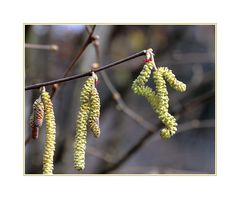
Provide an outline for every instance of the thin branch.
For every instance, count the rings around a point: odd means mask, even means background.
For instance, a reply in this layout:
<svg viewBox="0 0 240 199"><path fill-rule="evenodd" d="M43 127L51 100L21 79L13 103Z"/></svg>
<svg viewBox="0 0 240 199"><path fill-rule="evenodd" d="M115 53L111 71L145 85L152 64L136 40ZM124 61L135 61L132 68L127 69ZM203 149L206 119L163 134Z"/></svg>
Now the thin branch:
<svg viewBox="0 0 240 199"><path fill-rule="evenodd" d="M128 107L122 98L120 94L116 89L111 82L109 78L105 72L106 71L102 71L101 74L105 83L112 94L113 96L113 98L116 102L118 106L119 110L123 112L135 121L140 125L146 129L150 131L156 131L156 130L155 126L151 124L151 123L147 121L141 116Z"/></svg>
<svg viewBox="0 0 240 199"><path fill-rule="evenodd" d="M113 159L110 154L104 154L99 151L99 150L94 147L90 146L88 146L86 150L87 153L100 159L106 162L107 163L114 163L112 159Z"/></svg>
<svg viewBox="0 0 240 199"><path fill-rule="evenodd" d="M84 77L93 75L92 74L92 71L91 71L81 74L70 76L71 77L62 78L55 80L50 81L36 84L27 86L25 88L25 92L26 90L37 89L43 86L52 85L58 83L69 81ZM98 69L94 70L95 73L99 72L120 64L136 58L141 56L145 55L146 51L147 50L142 50L144 51L141 51L128 57L122 59L112 63L104 66Z"/></svg>
<svg viewBox="0 0 240 199"><path fill-rule="evenodd" d="M184 123L180 125L179 125L178 129L178 133L183 132L184 132L194 129L206 128L210 128L215 127L215 119L209 119L205 120L194 120Z"/></svg>
<svg viewBox="0 0 240 199"><path fill-rule="evenodd" d="M58 51L59 49L58 45L54 44L49 45L39 44L34 44L26 43L25 46L25 48L35 49L44 50L49 50Z"/></svg>
<svg viewBox="0 0 240 199"><path fill-rule="evenodd" d="M91 43L93 41L92 36L96 27L96 26L95 24L91 30L90 29L89 27L89 35L86 41L83 46L79 51L77 54L68 66L65 72L64 73L63 78L67 77L72 70L77 61L79 60L83 53ZM51 99L52 99L56 92L56 91L60 89L61 84L55 84L52 86Z"/></svg>
<svg viewBox="0 0 240 199"><path fill-rule="evenodd" d="M154 132L152 131L147 131L144 136L141 137L137 143L126 152L124 156L118 160L115 164L113 164L109 167L105 169L103 169L102 171L98 172L102 174L108 173L112 171L113 171L118 168L123 164L136 152L143 146L148 139L154 135Z"/></svg>
<svg viewBox="0 0 240 199"><path fill-rule="evenodd" d="M67 69L64 74L64 77L67 77L70 72L75 64L81 56L88 46L90 43L91 45L92 40L92 36L94 32L96 25L94 25L91 31L90 32L90 33L87 40L86 41L84 45L80 50L76 56L74 58L70 64L67 68Z"/></svg>
<svg viewBox="0 0 240 199"><path fill-rule="evenodd" d="M215 126L215 119L200 120L194 119L196 120L193 120L180 124L178 127L177 133L181 133L186 132L190 130L196 129L209 128L214 128ZM155 137L151 140L151 144L154 140L155 141L159 140L159 135L157 134L155 134ZM148 144L150 144L149 142Z"/></svg>

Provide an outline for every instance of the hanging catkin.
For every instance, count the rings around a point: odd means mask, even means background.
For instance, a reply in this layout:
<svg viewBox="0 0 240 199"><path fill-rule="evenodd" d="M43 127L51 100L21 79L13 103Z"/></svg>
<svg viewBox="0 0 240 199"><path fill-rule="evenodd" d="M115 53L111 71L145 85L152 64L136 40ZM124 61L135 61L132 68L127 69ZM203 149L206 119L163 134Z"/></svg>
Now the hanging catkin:
<svg viewBox="0 0 240 199"><path fill-rule="evenodd" d="M55 118L54 116L53 105L50 98L49 93L45 91L45 90L44 86L42 89L41 96L42 101L44 105L45 118L46 122L46 139L44 148L43 163L43 174L47 174L49 175L53 173L54 165L53 161L54 161L55 142L56 130Z"/></svg>
<svg viewBox="0 0 240 199"><path fill-rule="evenodd" d="M161 67L157 68L152 60L154 59L146 59L146 63L143 68L139 75L132 85L132 90L137 94L145 97L152 107L157 114L159 119L163 122L166 127L161 130L160 136L165 139L169 138L176 133L177 129L177 124L176 120L168 111L169 106L169 102L168 93L166 85L166 81L168 81L171 87L180 92L186 91L186 85L176 79L172 71L165 67ZM154 82L156 86L156 91L154 91L149 87L145 85L150 77L152 68L156 69L153 73Z"/></svg>
<svg viewBox="0 0 240 199"><path fill-rule="evenodd" d="M94 82L94 77L90 76L85 83L81 92L80 101L80 109L77 118L77 123L75 139L74 146L74 167L79 170L83 170L85 167L85 154L87 139L86 141L87 135L87 124L88 116L90 109L90 94L91 94Z"/></svg>
<svg viewBox="0 0 240 199"><path fill-rule="evenodd" d="M157 70L153 72L153 76L156 87L156 92L159 99L159 102L157 111L159 119L165 124L166 128L163 128L160 134L161 137L167 139L171 137L176 131L177 130L176 126L177 126L176 120L168 111L169 104L168 103L169 101L167 89L165 80L163 79L162 70L161 68L157 68Z"/></svg>

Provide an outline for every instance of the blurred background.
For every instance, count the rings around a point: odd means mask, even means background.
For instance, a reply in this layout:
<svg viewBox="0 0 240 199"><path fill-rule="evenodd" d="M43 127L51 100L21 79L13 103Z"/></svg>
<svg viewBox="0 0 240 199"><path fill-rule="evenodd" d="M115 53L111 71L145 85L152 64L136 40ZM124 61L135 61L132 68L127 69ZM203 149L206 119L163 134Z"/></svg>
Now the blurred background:
<svg viewBox="0 0 240 199"><path fill-rule="evenodd" d="M143 97L134 94L131 89L132 82L138 75L144 64L144 55L109 69L97 74L100 80L97 86L101 100L101 115L100 119L101 135L97 140L89 132L86 155L86 165L84 171L76 171L73 166L73 147L76 124L76 119L80 103L80 92L86 78L79 79L63 83L55 92L53 98L54 109L57 127L56 148L54 159L55 166L54 174L79 174L83 173L92 174L110 173L115 174L215 174L215 25L102 25L90 26L73 24L65 25L25 25L25 86L41 82L62 78L78 53L83 48L83 52L66 76L83 73L89 71L92 64L97 62L101 66L108 64L148 48L152 48L155 55L156 66L165 66L172 70L177 79L187 84L187 92L179 93L168 86L170 102L170 113L174 114L178 121L178 132L169 140L162 140L159 135L162 125L157 116L148 103ZM29 119L32 109L32 104L39 95L39 90L25 91L25 174L42 174L42 160L45 137L45 122L40 131L39 139L35 140L28 139L31 133ZM46 86L47 90L52 93L52 86ZM149 86L154 87L153 81L149 80ZM93 32L91 39L88 35ZM85 41L89 41L84 47Z"/></svg>

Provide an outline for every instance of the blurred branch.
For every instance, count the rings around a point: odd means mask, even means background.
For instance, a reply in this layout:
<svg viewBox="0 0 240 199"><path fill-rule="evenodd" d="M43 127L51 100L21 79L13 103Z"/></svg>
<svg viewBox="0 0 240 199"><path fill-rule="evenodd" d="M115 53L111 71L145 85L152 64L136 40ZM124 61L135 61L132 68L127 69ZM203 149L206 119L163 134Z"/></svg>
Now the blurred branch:
<svg viewBox="0 0 240 199"><path fill-rule="evenodd" d="M100 171L99 173L108 173L115 170L125 163L128 159L140 149L148 140L150 138L155 134L155 131L147 131L143 137L139 139L137 143L130 148L116 163L107 168ZM210 92L212 93L208 93L208 95L204 95L204 97L201 96L196 98L196 99L189 102L182 106L181 110L176 113L176 115L181 114L187 110L186 107L193 109L195 107L200 105L207 100L212 99L210 98L214 97L214 91ZM163 127L163 125L162 123L158 123L157 127L158 129ZM191 107L192 106L194 107Z"/></svg>
<svg viewBox="0 0 240 199"><path fill-rule="evenodd" d="M70 72L73 68L73 67L78 60L81 56L88 46L93 40L92 41L92 36L94 32L96 25L94 25L88 37L88 38L84 44L84 45L80 50L76 56L74 58L70 64L67 68L65 72L63 77L67 77Z"/></svg>
<svg viewBox="0 0 240 199"><path fill-rule="evenodd" d="M210 128L214 128L215 126L215 119L208 119L206 120L194 120L180 124L178 127L177 134L185 132L193 129ZM151 144L154 141L160 140L159 139L158 133L157 135L156 133L154 139L151 140Z"/></svg>
<svg viewBox="0 0 240 199"><path fill-rule="evenodd" d="M83 53L91 43L93 40L92 41L92 36L94 32L96 26L95 24L91 30L89 30L89 35L86 41L83 46L79 51L77 54L68 66L65 72L64 73L63 78L67 77L68 75L72 70L77 61L79 60ZM52 87L51 100L55 94L58 89L59 91L59 89L61 85L59 84L54 84Z"/></svg>
<svg viewBox="0 0 240 199"><path fill-rule="evenodd" d="M210 119L206 120L193 120L189 122L184 123L180 125L179 125L178 129L178 133L188 131L193 129L206 128L210 128L215 127L215 119Z"/></svg>
<svg viewBox="0 0 240 199"><path fill-rule="evenodd" d="M36 84L27 86L25 87L25 91L28 90L37 89L43 86L52 85L58 83L60 83L73 80L84 77L93 75L92 74L92 72L94 72L96 73L107 69L120 64L136 58L142 56L146 54L146 50L143 50L139 52L130 56L117 61L104 66L100 68L93 71L91 71L81 74L75 75L68 77L62 78L55 80L50 81Z"/></svg>
<svg viewBox="0 0 240 199"><path fill-rule="evenodd" d="M128 107L122 98L120 94L115 88L111 82L109 78L105 72L103 71L101 74L105 83L112 94L113 98L116 102L119 110L123 112L135 121L141 126L150 131L156 131L156 130L155 126L151 124L151 123L147 121L141 116Z"/></svg>
<svg viewBox="0 0 240 199"><path fill-rule="evenodd" d="M26 43L25 46L25 48L36 49L43 50L47 50L58 51L59 49L58 45L53 44L51 45L38 44L34 44Z"/></svg>
<svg viewBox="0 0 240 199"><path fill-rule="evenodd" d="M99 150L94 147L90 146L88 146L86 150L87 153L100 159L103 160L108 163L114 163L112 159L112 156L109 154L107 154L103 155Z"/></svg>

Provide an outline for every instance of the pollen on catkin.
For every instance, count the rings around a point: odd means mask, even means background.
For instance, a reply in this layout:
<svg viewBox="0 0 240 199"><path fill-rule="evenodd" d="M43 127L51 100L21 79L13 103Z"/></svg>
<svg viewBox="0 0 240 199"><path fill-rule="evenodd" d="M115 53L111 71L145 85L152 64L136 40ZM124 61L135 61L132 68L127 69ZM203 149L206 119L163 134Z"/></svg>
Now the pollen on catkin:
<svg viewBox="0 0 240 199"><path fill-rule="evenodd" d="M136 80L133 81L132 88L133 92L137 94L145 97L152 107L157 114L159 119L163 122L166 127L161 130L160 136L165 139L169 138L176 133L177 129L177 123L175 118L168 112L169 104L168 92L167 90L166 81L176 90L183 93L186 89L186 85L180 81L177 80L171 70L165 67L160 67L158 68L155 66L153 57L150 59L146 59L146 63L143 68ZM156 89L155 91L151 88L145 85L150 77L152 68L154 68L153 76Z"/></svg>
<svg viewBox="0 0 240 199"><path fill-rule="evenodd" d="M33 139L37 139L38 137L39 132L39 128L42 126L44 115L44 106L42 102L40 96L33 104L33 109L32 113L30 117L30 124L32 131L32 137Z"/></svg>
<svg viewBox="0 0 240 199"><path fill-rule="evenodd" d="M85 153L87 141L86 139L87 137L87 124L88 116L90 109L90 103L89 98L92 91L93 86L94 82L94 77L90 76L87 80L84 85L81 92L80 99L80 109L77 118L77 123L75 139L74 146L74 165L75 169L82 170L85 168Z"/></svg>
<svg viewBox="0 0 240 199"><path fill-rule="evenodd" d="M49 175L53 174L54 165L53 161L54 157L55 146L56 128L55 118L54 116L53 105L50 98L49 93L45 91L45 88L43 88L41 93L41 97L44 107L45 116L46 124L46 139L44 148L43 163L43 174L47 174Z"/></svg>
<svg viewBox="0 0 240 199"><path fill-rule="evenodd" d="M158 114L159 119L165 124L166 128L162 129L161 133L160 134L161 137L167 139L171 137L176 132L177 128L176 129L177 124L176 120L168 111L169 104L167 103L169 102L168 93L165 80L164 81L163 74L163 68L157 68L157 70L153 72L153 76L156 87L156 93L158 97L159 101L158 107L156 111Z"/></svg>
<svg viewBox="0 0 240 199"><path fill-rule="evenodd" d="M97 90L94 83L94 86L93 86L90 98L90 110L89 119L88 121L89 127L95 137L99 137L100 135L99 119L100 115L100 98Z"/></svg>
<svg viewBox="0 0 240 199"><path fill-rule="evenodd" d="M170 70L166 67L159 67L159 70L161 70L161 72L164 77L168 82L172 88L173 88L177 91L179 92L183 92L186 91L186 84L185 84L182 82L176 79L175 75L173 74L171 70Z"/></svg>
<svg viewBox="0 0 240 199"><path fill-rule="evenodd" d="M141 96L144 96L150 104L152 106L153 110L157 110L158 106L158 101L159 101L156 95L155 91L153 91L151 87L145 86L145 85L150 77L151 73L151 69L152 70L154 66L153 62L149 61L147 61L142 70L136 80L135 79L132 85L132 89L134 92L135 93Z"/></svg>
<svg viewBox="0 0 240 199"><path fill-rule="evenodd" d="M151 74L151 71L153 67L154 66L152 62L147 62L144 66L142 70L136 80L135 79L132 85L132 89L134 92L135 93L140 95L144 95L144 93L142 89L144 86L145 88L145 84L148 80Z"/></svg>

